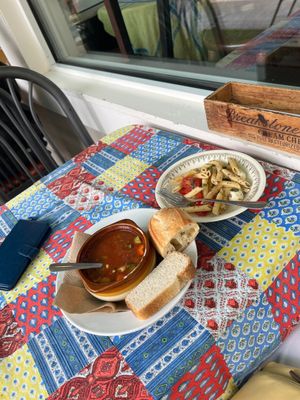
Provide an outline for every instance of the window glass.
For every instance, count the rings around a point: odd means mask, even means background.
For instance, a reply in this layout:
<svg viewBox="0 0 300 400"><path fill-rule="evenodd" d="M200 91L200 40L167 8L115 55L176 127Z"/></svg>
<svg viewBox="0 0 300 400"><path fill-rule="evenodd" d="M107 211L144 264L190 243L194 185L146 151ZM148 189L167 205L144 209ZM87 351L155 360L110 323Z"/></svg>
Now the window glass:
<svg viewBox="0 0 300 400"><path fill-rule="evenodd" d="M103 0L28 0L58 62L156 79L213 89L226 81L234 79L258 81L298 86L300 79L297 69L300 65L300 10L297 1L292 0L184 0Z"/></svg>

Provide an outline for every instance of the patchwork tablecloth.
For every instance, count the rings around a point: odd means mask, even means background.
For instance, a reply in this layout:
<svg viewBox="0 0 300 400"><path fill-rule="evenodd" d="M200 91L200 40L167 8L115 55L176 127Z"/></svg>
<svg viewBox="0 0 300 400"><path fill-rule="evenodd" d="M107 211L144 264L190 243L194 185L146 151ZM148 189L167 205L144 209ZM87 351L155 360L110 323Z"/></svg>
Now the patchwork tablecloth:
<svg viewBox="0 0 300 400"><path fill-rule="evenodd" d="M202 225L197 241L199 256L196 279L181 302L170 313L153 325L141 331L124 336L102 337L82 332L68 322L53 304L56 275L49 272L49 264L63 259L69 247L75 230L83 231L114 213L135 208L157 207L154 194L156 182L165 169L181 158L216 147L167 132L136 126L129 126L105 137L102 141L90 147L0 208L0 239L4 239L18 219L31 218L50 221L52 233L14 290L0 293L0 399L67 399L71 400L104 399L228 399L237 388L279 345L299 319L300 255L300 174L262 161L267 177L267 186L263 197L270 200L266 209L260 212L247 211L229 220Z"/></svg>

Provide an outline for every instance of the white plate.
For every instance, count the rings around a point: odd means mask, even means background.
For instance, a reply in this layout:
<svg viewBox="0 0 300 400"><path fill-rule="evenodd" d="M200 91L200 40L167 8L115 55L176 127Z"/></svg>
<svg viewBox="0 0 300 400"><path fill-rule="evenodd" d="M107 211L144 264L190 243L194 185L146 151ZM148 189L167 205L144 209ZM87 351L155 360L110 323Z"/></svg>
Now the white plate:
<svg viewBox="0 0 300 400"><path fill-rule="evenodd" d="M238 164L246 174L247 179L251 184L250 190L245 197L245 200L250 200L255 201L260 198L264 191L266 183L266 176L263 168L255 159L245 154L233 151L225 150L212 150L189 156L177 162L167 169L161 176L157 183L155 194L157 202L161 208L163 208L171 206L164 197L160 196L157 192L163 187L168 188L172 179L192 169L200 166L212 160L228 161L229 156L237 160ZM195 214L191 214L191 217L197 222L214 222L230 218L243 212L247 208L234 206L227 206L226 211L217 216L210 214L206 216L198 216Z"/></svg>
<svg viewBox="0 0 300 400"><path fill-rule="evenodd" d="M158 312L150 318L146 320L138 320L131 311L116 313L102 313L72 314L62 311L64 315L73 325L86 332L102 336L109 336L127 334L144 328L152 324L171 310L180 300L184 295L190 285L191 281L180 291L176 297ZM146 232L148 228L148 222L152 215L158 210L152 209L135 209L115 214L94 225L85 232L91 235L103 227L122 219L128 218L134 221ZM185 251L191 258L195 266L197 265L197 248L194 241ZM62 282L64 273L62 272L57 274L56 287L57 291Z"/></svg>

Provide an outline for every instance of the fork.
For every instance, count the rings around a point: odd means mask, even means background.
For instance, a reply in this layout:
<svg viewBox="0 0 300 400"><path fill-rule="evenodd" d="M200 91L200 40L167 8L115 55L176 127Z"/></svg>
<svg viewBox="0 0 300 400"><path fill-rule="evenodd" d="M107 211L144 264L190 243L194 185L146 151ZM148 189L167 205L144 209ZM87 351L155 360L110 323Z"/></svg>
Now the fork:
<svg viewBox="0 0 300 400"><path fill-rule="evenodd" d="M199 202L200 201L204 203L212 202L221 203L229 205L241 206L246 208L257 209L261 209L265 207L267 203L266 201L240 201L230 200L208 199L187 199L179 193L173 193L169 191L165 188L161 188L158 192L158 194L165 198L171 205L179 207L185 207L191 205L191 203Z"/></svg>

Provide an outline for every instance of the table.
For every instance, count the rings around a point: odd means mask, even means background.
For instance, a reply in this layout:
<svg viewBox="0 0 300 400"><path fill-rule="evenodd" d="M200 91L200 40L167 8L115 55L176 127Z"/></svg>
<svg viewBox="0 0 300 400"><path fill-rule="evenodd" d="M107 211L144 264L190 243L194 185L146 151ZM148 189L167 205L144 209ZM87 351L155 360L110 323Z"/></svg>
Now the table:
<svg viewBox="0 0 300 400"><path fill-rule="evenodd" d="M56 275L48 272L50 262L59 262L64 258L76 230L83 231L104 218L120 211L144 207L157 207L154 195L155 184L165 169L181 158L217 147L172 133L136 125L123 128L105 137L48 175L0 208L0 239L4 239L18 219L34 218L49 221L52 229L50 236L14 290L0 293L0 377L2 398L32 399L139 399L228 399L249 374L257 368L279 345L299 320L300 249L300 174L262 161L267 177L267 186L263 198L271 198L268 207L260 212L246 211L230 220L202 225L196 241L199 254L197 277L181 302L170 313L153 325L141 331L123 336L101 337L82 332L70 324L53 304Z"/></svg>

